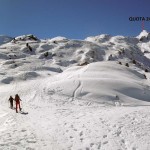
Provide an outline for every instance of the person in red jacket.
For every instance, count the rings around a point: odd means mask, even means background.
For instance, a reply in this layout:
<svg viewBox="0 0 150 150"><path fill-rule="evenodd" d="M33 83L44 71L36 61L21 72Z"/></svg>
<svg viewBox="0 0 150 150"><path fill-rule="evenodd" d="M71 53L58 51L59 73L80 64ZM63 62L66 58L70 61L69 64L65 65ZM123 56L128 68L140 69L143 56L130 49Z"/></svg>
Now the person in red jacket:
<svg viewBox="0 0 150 150"><path fill-rule="evenodd" d="M21 100L18 94L15 95L16 108L16 113L18 113L17 106L18 108L18 105L21 112L20 102Z"/></svg>

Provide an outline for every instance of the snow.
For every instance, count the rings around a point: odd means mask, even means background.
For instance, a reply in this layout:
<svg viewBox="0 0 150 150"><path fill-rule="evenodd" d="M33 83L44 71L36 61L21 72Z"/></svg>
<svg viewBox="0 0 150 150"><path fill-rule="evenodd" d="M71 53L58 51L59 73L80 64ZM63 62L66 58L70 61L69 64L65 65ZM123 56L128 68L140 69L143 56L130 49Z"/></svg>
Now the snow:
<svg viewBox="0 0 150 150"><path fill-rule="evenodd" d="M138 38L145 37L143 36L147 37L149 35L148 31L144 30L136 37Z"/></svg>
<svg viewBox="0 0 150 150"><path fill-rule="evenodd" d="M141 39L139 40L145 42L149 41L150 37L150 33L148 31L144 30L136 37L139 39Z"/></svg>
<svg viewBox="0 0 150 150"><path fill-rule="evenodd" d="M149 91L143 91L144 87L149 85L145 84L145 79L143 75L143 74L137 72L113 62L96 62L98 63L93 63L88 65L84 67L76 67L70 68L65 71L57 77L57 82L51 83L50 84L49 88L49 92L53 91L53 89L59 89L58 94L65 95L71 97L72 97L72 101L76 98L92 102L104 103L108 103L115 106L115 102L118 101L116 98L116 94L119 98L119 102L125 105L124 103L127 103L127 101L137 104L136 100L140 100L140 102L145 101L149 101Z"/></svg>
<svg viewBox="0 0 150 150"><path fill-rule="evenodd" d="M15 41L38 41L38 38L31 34L27 34L29 35L23 35L16 37L15 36Z"/></svg>
<svg viewBox="0 0 150 150"><path fill-rule="evenodd" d="M0 45L10 42L13 38L8 36L2 35L0 35Z"/></svg>
<svg viewBox="0 0 150 150"><path fill-rule="evenodd" d="M0 46L0 93L1 99L0 104L0 150L32 150L75 150L79 149L88 150L141 150L150 150L150 137L149 133L150 127L150 110L149 106L150 88L150 76L149 72L144 72L145 69L149 69L150 62L148 53L149 42L141 41L136 37L111 36L102 34L94 37L89 37L84 40L73 40L62 37L58 37L50 39L40 40L33 40L30 35L24 35L15 38L16 42L11 41ZM9 107L8 99L10 95L14 96L17 92L21 98L22 112L17 113ZM32 51L27 47L26 42L32 47ZM137 63L132 63L134 59ZM128 63L129 67L125 64Z"/></svg>
<svg viewBox="0 0 150 150"><path fill-rule="evenodd" d="M57 41L55 42L59 42L63 41L61 42L69 40L65 37L60 36L47 40L51 42Z"/></svg>

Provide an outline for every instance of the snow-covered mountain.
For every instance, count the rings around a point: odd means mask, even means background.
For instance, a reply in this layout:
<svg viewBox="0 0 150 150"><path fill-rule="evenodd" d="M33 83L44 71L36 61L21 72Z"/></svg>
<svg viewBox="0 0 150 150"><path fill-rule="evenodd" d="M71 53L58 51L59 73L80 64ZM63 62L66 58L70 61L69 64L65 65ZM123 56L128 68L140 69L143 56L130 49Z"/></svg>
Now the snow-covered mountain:
<svg viewBox="0 0 150 150"><path fill-rule="evenodd" d="M143 30L137 37L139 40L144 42L145 40L145 42L150 40L150 33L145 30Z"/></svg>
<svg viewBox="0 0 150 150"><path fill-rule="evenodd" d="M8 36L0 35L0 45L3 44L10 42L13 38Z"/></svg>
<svg viewBox="0 0 150 150"><path fill-rule="evenodd" d="M74 150L79 149L93 150L102 149L106 150L115 149L121 149L123 150L130 149L134 150L139 149L146 150L150 148L149 141L150 137L148 133L149 129L149 119L150 114L149 110L150 94L150 77L149 73L150 69L150 46L149 33L144 30L136 37L113 36L105 34L86 38L85 40L78 40L68 39L64 37L57 37L50 39L40 39L31 34L19 36L14 38L0 37L0 94L1 98L0 121L0 133L2 137L0 140L0 149L36 149L43 150L56 149L54 150L70 149ZM25 116L15 113L15 111L8 108L8 99L10 95L14 96L17 92L22 98L23 115L27 110L29 114Z"/></svg>

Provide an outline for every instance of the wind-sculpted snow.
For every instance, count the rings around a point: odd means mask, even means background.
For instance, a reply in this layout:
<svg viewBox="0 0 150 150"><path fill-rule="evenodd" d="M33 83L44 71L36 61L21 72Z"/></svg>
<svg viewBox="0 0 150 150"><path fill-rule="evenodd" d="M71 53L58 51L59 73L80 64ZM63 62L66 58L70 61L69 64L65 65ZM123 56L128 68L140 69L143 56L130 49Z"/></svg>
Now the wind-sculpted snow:
<svg viewBox="0 0 150 150"><path fill-rule="evenodd" d="M15 38L10 42L0 46L0 59L6 60L11 59L15 60L20 59L18 60L25 59L32 61L40 61L39 59L46 65L51 66L56 65L60 66L62 70L63 70L71 66L78 65L83 65L88 64L94 62L106 60L113 61L117 60L118 61L129 62L135 59L139 65L140 63L141 69L145 68L149 69L150 62L144 54L143 51L148 51L148 45L140 44L142 42L137 38L131 37L115 36L105 35L101 35L93 37L89 37L84 40L71 40L64 37L58 37L51 39L40 40L33 35L24 35Z"/></svg>
<svg viewBox="0 0 150 150"><path fill-rule="evenodd" d="M120 65L116 63L103 62L99 63L94 63L87 65L89 66L81 67L75 67L68 69L64 72L62 74L58 75L58 80L55 82L48 84L49 86L48 92L50 93L55 89L59 89L59 93L57 90L54 94L58 94L72 98L72 101L76 100L76 99L88 101L92 102L103 103L114 105L115 105L117 101L121 105L125 105L129 103L138 103L138 100L143 101L150 101L149 99L150 95L150 90L148 89L142 90L148 85L144 85L145 79L144 75L128 68Z"/></svg>
<svg viewBox="0 0 150 150"><path fill-rule="evenodd" d="M22 81L30 80L34 78L34 79L38 77L39 76L40 76L38 73L34 72L21 72L23 73L19 73L11 77L8 76L8 77L5 76L4 78L4 75L0 82L2 83L9 84L13 81L15 82Z"/></svg>
<svg viewBox="0 0 150 150"><path fill-rule="evenodd" d="M150 63L149 46L149 37L143 31L142 38L136 37L130 37L103 35L93 37L89 37L85 40L73 40L62 37L58 37L51 39L39 39L35 36L31 35L25 35L17 37L7 43L0 45L0 136L0 150L16 149L19 150L74 150L80 149L87 150L150 150L150 144L149 124L150 116L150 85L149 78L150 80L149 67ZM21 102L22 112L16 113L14 109L10 109L9 99L10 95L14 97L18 93L22 101Z"/></svg>
<svg viewBox="0 0 150 150"><path fill-rule="evenodd" d="M6 54L0 53L0 59L2 59L7 60L8 58Z"/></svg>
<svg viewBox="0 0 150 150"><path fill-rule="evenodd" d="M1 83L9 84L13 81L13 77L4 77L6 78L2 78Z"/></svg>
<svg viewBox="0 0 150 150"><path fill-rule="evenodd" d="M126 62L130 62L131 61L136 60L139 65L137 66L143 69L147 68L148 69L149 69L150 63L149 56L145 55L144 55L143 51L148 52L149 50L149 43L142 42L139 38L133 37L115 36L104 35L100 35L100 36L93 37L89 37L84 40L89 41L98 45L101 47L105 47L105 50L104 50L106 54L105 55L106 60L117 60L125 62L124 61L126 57Z"/></svg>

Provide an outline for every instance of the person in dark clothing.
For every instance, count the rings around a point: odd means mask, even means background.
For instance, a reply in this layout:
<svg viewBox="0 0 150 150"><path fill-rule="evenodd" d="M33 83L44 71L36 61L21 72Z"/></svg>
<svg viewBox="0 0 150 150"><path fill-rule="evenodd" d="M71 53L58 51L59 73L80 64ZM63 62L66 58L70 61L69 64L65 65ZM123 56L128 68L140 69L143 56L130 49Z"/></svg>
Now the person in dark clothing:
<svg viewBox="0 0 150 150"><path fill-rule="evenodd" d="M15 95L16 108L16 113L18 113L17 106L18 108L18 105L21 112L20 102L21 100L18 94Z"/></svg>
<svg viewBox="0 0 150 150"><path fill-rule="evenodd" d="M12 96L10 96L9 100L10 104L10 108L13 109L13 100L14 100Z"/></svg>

